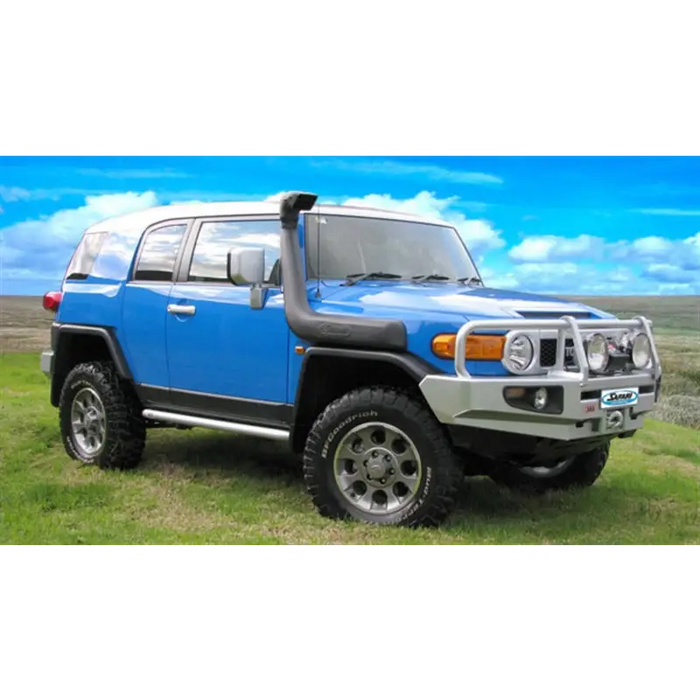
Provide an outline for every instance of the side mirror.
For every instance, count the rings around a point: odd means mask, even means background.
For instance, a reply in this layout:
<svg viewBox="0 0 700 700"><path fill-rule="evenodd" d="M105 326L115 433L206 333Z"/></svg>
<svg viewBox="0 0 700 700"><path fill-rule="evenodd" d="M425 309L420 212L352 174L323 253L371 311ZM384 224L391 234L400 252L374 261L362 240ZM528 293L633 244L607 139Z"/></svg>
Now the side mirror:
<svg viewBox="0 0 700 700"><path fill-rule="evenodd" d="M250 248L236 247L229 250L227 258L227 275L230 281L237 285L245 285L250 284L254 286L261 285L264 281L265 261L264 263L265 254L264 250L259 248Z"/></svg>

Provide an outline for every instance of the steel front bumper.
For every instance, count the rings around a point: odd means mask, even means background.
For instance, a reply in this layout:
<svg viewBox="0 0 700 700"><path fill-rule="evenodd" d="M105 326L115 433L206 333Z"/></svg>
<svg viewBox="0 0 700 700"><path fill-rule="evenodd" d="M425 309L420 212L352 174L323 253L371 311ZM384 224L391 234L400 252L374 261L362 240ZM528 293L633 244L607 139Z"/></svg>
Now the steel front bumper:
<svg viewBox="0 0 700 700"><path fill-rule="evenodd" d="M457 375L428 375L419 383L423 396L439 420L446 425L464 426L568 441L607 435L613 436L638 429L642 426L644 415L653 409L657 401L661 368L647 319L628 321L578 321L569 317L555 320L517 320L469 322L462 327L457 336L455 366ZM490 377L474 377L467 372L465 358L466 336L474 330L505 328L511 330L534 329L538 332L555 330L563 349L566 338L573 338L577 370L565 369L563 350L554 367L531 374ZM581 335L581 329L612 330L637 328L646 332L652 341L652 361L647 369L622 375L604 376L590 376ZM543 387L557 400L545 412L506 401L505 390L512 387L531 389ZM603 407L600 396L608 390L634 389L639 395L634 405Z"/></svg>
<svg viewBox="0 0 700 700"><path fill-rule="evenodd" d="M605 380L593 380L586 384L554 378L529 378L525 381L517 377L495 378L466 381L457 377L430 374L421 381L420 388L426 400L438 419L445 424L466 426L564 440L574 440L606 434L613 435L641 428L644 415L655 406L655 383L650 376L630 376L609 378ZM541 413L509 405L504 396L505 387L562 387L562 412L557 414ZM616 388L621 389L636 388L639 393L638 402L633 406L616 409L602 409L599 395L588 399L589 394ZM622 412L622 422L612 426L608 420L613 410Z"/></svg>
<svg viewBox="0 0 700 700"><path fill-rule="evenodd" d="M50 378L52 373L54 353L53 351L44 351L41 355L40 362L40 366L41 370L47 378Z"/></svg>

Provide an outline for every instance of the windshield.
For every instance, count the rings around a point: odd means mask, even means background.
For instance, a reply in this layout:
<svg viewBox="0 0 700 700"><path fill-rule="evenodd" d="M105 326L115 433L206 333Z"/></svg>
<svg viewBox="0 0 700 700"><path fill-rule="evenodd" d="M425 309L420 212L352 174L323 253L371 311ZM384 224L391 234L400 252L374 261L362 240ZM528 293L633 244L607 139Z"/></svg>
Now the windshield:
<svg viewBox="0 0 700 700"><path fill-rule="evenodd" d="M308 279L344 279L349 276L376 273L407 279L434 275L452 280L478 277L478 273L464 244L455 229L424 223L346 216L308 214L306 218L305 232Z"/></svg>

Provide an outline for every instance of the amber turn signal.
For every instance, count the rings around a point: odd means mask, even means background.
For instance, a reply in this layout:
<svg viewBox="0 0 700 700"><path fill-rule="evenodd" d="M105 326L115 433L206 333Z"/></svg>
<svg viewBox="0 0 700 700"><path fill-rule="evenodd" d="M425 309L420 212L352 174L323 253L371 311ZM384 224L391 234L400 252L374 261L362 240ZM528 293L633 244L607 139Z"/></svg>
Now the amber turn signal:
<svg viewBox="0 0 700 700"><path fill-rule="evenodd" d="M505 336L485 335L472 335L467 336L466 351L466 358L470 360L501 360L503 356L503 350L505 343ZM432 351L439 357L445 359L454 359L455 355L456 334L440 334L435 337L432 342Z"/></svg>

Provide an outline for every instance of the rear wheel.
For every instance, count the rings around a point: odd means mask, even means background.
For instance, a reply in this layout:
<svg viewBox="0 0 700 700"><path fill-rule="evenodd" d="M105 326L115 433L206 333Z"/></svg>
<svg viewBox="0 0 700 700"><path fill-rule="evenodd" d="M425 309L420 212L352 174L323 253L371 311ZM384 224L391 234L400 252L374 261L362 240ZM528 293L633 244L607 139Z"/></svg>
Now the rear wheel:
<svg viewBox="0 0 700 700"><path fill-rule="evenodd" d="M304 455L304 475L308 490L321 514L327 517L342 519L349 518L365 522L414 526L439 524L446 518L453 505L456 486L462 476L460 465L442 428L422 402L400 390L379 387L354 390L328 406L315 423L307 439Z"/></svg>
<svg viewBox="0 0 700 700"><path fill-rule="evenodd" d="M609 455L610 443L592 451L562 460L553 466L519 466L515 464L498 464L489 475L495 482L508 487L524 491L541 492L556 490L563 490L588 487L596 481L605 467Z"/></svg>
<svg viewBox="0 0 700 700"><path fill-rule="evenodd" d="M69 456L86 464L94 464L103 468L122 469L132 469L140 462L145 445L146 430L139 403L131 388L122 381L111 362L89 362L78 365L71 370L62 388L59 406L60 428L65 449Z"/></svg>

